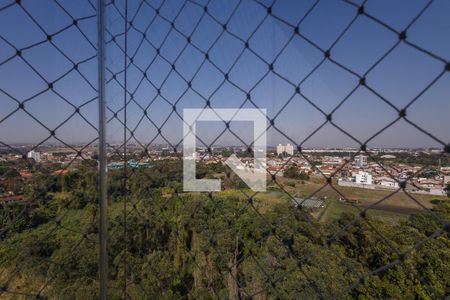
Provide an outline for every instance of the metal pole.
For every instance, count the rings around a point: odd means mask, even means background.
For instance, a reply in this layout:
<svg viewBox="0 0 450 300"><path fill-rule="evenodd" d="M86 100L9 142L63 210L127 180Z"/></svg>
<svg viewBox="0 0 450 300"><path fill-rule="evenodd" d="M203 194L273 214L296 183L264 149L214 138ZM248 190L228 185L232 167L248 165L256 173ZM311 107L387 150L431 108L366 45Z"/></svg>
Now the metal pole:
<svg viewBox="0 0 450 300"><path fill-rule="evenodd" d="M124 241L125 241L124 248L124 298L127 299L127 276L128 272L127 267L127 236L127 198L128 194L127 185L128 160L127 155L127 91L128 93L127 86L127 64L128 42L128 0L125 0L125 8L124 33L124 59L123 63L124 73L124 97L123 101L124 107L124 116L123 139L123 144L124 170L123 187L125 192L124 196L123 217Z"/></svg>
<svg viewBox="0 0 450 300"><path fill-rule="evenodd" d="M104 0L97 0L98 47L97 56L98 54L98 86L99 108L99 208L100 212L99 219L99 245L100 243L99 264L100 300L107 300L107 279L108 275L107 270L107 262L108 258L107 253L107 162L106 139L106 119L105 84L105 27L105 5Z"/></svg>

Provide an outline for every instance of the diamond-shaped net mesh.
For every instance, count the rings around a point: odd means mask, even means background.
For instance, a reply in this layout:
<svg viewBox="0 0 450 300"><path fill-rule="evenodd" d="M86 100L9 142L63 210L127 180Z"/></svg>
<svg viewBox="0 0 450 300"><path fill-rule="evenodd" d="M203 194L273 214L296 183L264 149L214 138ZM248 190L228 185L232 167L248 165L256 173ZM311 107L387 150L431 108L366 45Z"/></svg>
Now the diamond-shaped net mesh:
<svg viewBox="0 0 450 300"><path fill-rule="evenodd" d="M97 150L98 132L96 66L96 9L86 1L77 4L66 1L2 1L0 11L2 23L0 36L1 44L0 72L1 114L0 118L2 162L1 187L1 297L8 299L36 297L57 297L51 287L64 284L65 279L76 276L86 285L86 290L97 291L97 269L96 248L97 244L97 175L95 157ZM87 273L76 266L83 259L93 271ZM76 137L75 131L84 131L83 140ZM86 249L92 249L87 256Z"/></svg>
<svg viewBox="0 0 450 300"><path fill-rule="evenodd" d="M106 98L109 174L108 289L112 298L288 298L315 299L372 297L377 298L444 298L449 292L448 267L435 265L439 258L448 261L449 212L442 208L445 179L440 172L441 165L448 164L450 150L445 109L448 95L449 45L445 38L445 10L449 8L445 1L382 3L375 1L238 1L186 1L114 0L106 3ZM96 4L89 0L78 3L53 0L40 4L30 1L5 1L0 10L0 15L18 30L1 29L0 86L2 109L0 120L2 150L8 155L19 154L0 179L11 186L13 171L29 171L33 176L19 179L34 188L17 191L18 199L10 195L2 204L1 246L5 259L1 260L2 295L12 296L76 297L97 295L97 191L96 187L97 121ZM223 192L184 192L182 181L183 111L187 109L254 108L267 110L268 159L267 164L268 192L253 192L223 162L233 152L251 164L254 148L251 125L231 121L197 124L197 178L221 178ZM428 154L396 151L394 164L380 145L412 148L417 143L434 147ZM50 148L60 166L37 164L25 154L33 149L48 153ZM292 149L278 155L275 143L291 143ZM363 177L363 185L347 180L354 172ZM30 271L38 275L31 285L26 284ZM440 185L442 195L429 196ZM381 178L377 187L368 175ZM56 15L49 23L48 10ZM56 200L61 204L48 206Z"/></svg>

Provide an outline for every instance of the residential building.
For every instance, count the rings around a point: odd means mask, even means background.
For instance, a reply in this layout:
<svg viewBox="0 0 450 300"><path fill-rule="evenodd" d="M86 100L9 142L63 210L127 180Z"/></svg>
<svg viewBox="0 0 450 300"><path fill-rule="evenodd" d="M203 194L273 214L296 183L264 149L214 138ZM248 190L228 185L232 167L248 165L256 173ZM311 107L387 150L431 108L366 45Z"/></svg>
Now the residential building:
<svg viewBox="0 0 450 300"><path fill-rule="evenodd" d="M285 151L285 146L281 144L278 144L276 149L277 151L277 155L280 155L284 153Z"/></svg>
<svg viewBox="0 0 450 300"><path fill-rule="evenodd" d="M292 156L294 153L294 149L293 145L289 144L288 144L285 146L285 150L286 154L287 154Z"/></svg>
<svg viewBox="0 0 450 300"><path fill-rule="evenodd" d="M277 155L281 155L285 153L292 156L294 153L294 149L293 145L289 144L285 145L279 144L278 145L276 149L277 151Z"/></svg>
<svg viewBox="0 0 450 300"><path fill-rule="evenodd" d="M362 171L360 171L356 174L355 179L355 183L360 184L372 184L372 176L370 173Z"/></svg>
<svg viewBox="0 0 450 300"><path fill-rule="evenodd" d="M391 178L392 177L383 176L378 178L376 180L380 186L387 188L397 188L399 187L398 182Z"/></svg>
<svg viewBox="0 0 450 300"><path fill-rule="evenodd" d="M367 156L363 155L356 155L354 161L355 161L355 165L361 168L366 167L367 165Z"/></svg>
<svg viewBox="0 0 450 300"><path fill-rule="evenodd" d="M32 159L36 162L40 162L40 152L38 152L33 150L29 152L28 151L27 157Z"/></svg>

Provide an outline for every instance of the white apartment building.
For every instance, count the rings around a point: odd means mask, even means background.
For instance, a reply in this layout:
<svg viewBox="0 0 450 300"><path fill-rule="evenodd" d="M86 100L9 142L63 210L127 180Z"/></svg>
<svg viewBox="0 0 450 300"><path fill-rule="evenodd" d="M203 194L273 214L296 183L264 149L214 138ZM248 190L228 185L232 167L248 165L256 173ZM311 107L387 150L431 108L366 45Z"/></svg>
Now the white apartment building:
<svg viewBox="0 0 450 300"><path fill-rule="evenodd" d="M36 162L40 162L40 152L38 152L33 150L27 153L27 157L32 159Z"/></svg>
<svg viewBox="0 0 450 300"><path fill-rule="evenodd" d="M292 156L294 153L294 149L293 145L289 144L288 143L285 147L285 151L287 154Z"/></svg>
<svg viewBox="0 0 450 300"><path fill-rule="evenodd" d="M294 153L294 149L293 145L289 144L285 145L279 144L278 145L276 149L277 151L277 155L281 155L281 154L285 153L292 156Z"/></svg>
<svg viewBox="0 0 450 300"><path fill-rule="evenodd" d="M281 144L278 144L276 149L277 153L277 155L280 155L284 153L285 151L285 146Z"/></svg>
<svg viewBox="0 0 450 300"><path fill-rule="evenodd" d="M371 174L367 172L360 171L356 174L355 179L355 183L358 184L371 184L373 183L372 176Z"/></svg>
<svg viewBox="0 0 450 300"><path fill-rule="evenodd" d="M367 156L363 155L357 155L356 157L355 155L354 161L356 166L361 167L366 167L367 165Z"/></svg>

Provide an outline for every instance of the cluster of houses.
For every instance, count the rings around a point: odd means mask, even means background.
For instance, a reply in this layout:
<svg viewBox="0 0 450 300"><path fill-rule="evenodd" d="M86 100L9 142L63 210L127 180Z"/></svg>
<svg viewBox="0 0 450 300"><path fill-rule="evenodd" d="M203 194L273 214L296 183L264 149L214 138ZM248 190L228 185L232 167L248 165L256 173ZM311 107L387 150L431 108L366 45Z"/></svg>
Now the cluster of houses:
<svg viewBox="0 0 450 300"><path fill-rule="evenodd" d="M338 180L338 185L378 189L399 189L399 182L406 182L405 187L408 191L412 192L443 196L447 195L445 188L450 179L450 168L440 167L436 174L425 170L420 166L413 166L399 163L388 166L382 166L376 162L367 163L367 158L360 154L354 160L347 169L347 172L340 172L347 176L341 176Z"/></svg>
<svg viewBox="0 0 450 300"><path fill-rule="evenodd" d="M90 151L84 150L81 155L75 151L71 149L66 149L63 151L58 150L54 151L46 151L42 152L34 150L28 151L25 156L29 159L41 164L53 164L58 163L60 164L71 163L71 164L79 162L94 155L95 151ZM0 161L18 161L23 159L24 157L21 153L11 152L10 153L4 154L0 156Z"/></svg>
<svg viewBox="0 0 450 300"><path fill-rule="evenodd" d="M299 172L304 172L309 175L316 176L331 176L338 180L338 185L374 189L399 189L399 182L406 181L406 189L412 192L423 193L442 196L446 195L446 187L450 180L450 167L439 167L437 174L428 174L423 170L421 166L415 166L399 163L389 164L389 166L383 166L376 162L369 161L367 156L363 155L357 155L350 161L348 157L338 156L308 156L307 154L306 158L294 156L281 158L275 157L268 159L267 164L269 173L279 176L283 176L283 171L287 168L295 164ZM394 159L395 155L387 155L382 159Z"/></svg>
<svg viewBox="0 0 450 300"><path fill-rule="evenodd" d="M399 182L406 182L406 189L413 192L426 193L436 195L446 195L446 187L450 182L450 167L439 167L436 172L427 174L421 167L398 163L391 163L383 166L374 161L370 161L366 155L357 155L351 159L344 155L336 156L324 154L320 155L307 154L303 156L292 156L291 145L279 145L275 153L267 157L266 165L268 173L278 176L283 176L286 169L295 166L298 172L320 177L326 176L336 178L339 185L372 189L399 189ZM84 159L75 152L68 149L49 149L48 151L38 152L34 150L28 152L27 157L41 164L49 164L60 163L63 169L58 172L68 172L63 166L68 164L75 165ZM162 150L153 150L137 161L131 159L128 163L132 167L147 168L151 166L151 161L164 160L180 160L179 155L170 152L164 155ZM200 159L205 163L225 163L228 157L222 156L219 152L213 153L204 151L199 151L192 159ZM21 155L14 153L0 155L0 161L12 161L22 159ZM111 158L109 169L123 168L123 162L116 162ZM94 157L96 148L83 150L83 157ZM253 157L241 158L245 166L253 167ZM29 177L33 175L26 170L20 170L20 177ZM396 158L392 153L380 157L385 160L391 160ZM279 155L282 147L285 154L289 151L289 155ZM133 150L128 152L133 155ZM109 153L110 157L114 153Z"/></svg>

